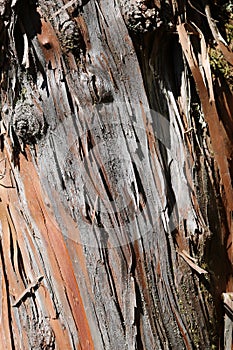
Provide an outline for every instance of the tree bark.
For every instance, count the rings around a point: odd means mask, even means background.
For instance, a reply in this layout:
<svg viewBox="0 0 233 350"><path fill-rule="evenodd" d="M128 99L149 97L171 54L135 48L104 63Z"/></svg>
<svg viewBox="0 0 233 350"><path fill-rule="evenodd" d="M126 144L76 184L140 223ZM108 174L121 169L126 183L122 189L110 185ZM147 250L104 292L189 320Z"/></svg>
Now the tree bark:
<svg viewBox="0 0 233 350"><path fill-rule="evenodd" d="M233 290L232 267L233 164L232 137L233 133L232 106L232 26L231 3L217 1L210 6L206 1L98 0L84 1L6 0L0 2L1 82L0 230L0 279L1 283L0 342L3 349L230 349L232 328L231 294Z"/></svg>

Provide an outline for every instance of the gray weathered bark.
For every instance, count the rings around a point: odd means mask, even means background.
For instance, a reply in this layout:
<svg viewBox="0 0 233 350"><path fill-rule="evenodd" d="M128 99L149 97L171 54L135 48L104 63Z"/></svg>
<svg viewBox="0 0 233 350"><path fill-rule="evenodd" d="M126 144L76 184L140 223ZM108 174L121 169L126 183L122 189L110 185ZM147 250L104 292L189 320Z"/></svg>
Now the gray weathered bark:
<svg viewBox="0 0 233 350"><path fill-rule="evenodd" d="M211 9L206 1L123 1L93 0L87 1L11 0L0 2L1 80L1 200L0 204L1 236L0 241L1 283L0 348L14 349L223 349L224 339L222 293L232 293L232 222L233 203L232 180L232 67L230 2L221 7L218 1ZM223 21L215 23L211 11Z"/></svg>

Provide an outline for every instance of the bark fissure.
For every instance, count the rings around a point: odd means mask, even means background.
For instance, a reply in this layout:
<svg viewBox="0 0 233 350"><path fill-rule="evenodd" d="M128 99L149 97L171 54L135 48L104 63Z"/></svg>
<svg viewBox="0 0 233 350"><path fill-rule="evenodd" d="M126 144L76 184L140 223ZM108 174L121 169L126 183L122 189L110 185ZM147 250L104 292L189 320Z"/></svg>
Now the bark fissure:
<svg viewBox="0 0 233 350"><path fill-rule="evenodd" d="M232 73L232 54L229 43L231 16L227 10L222 9L219 18L225 14L225 23L214 21L220 1L210 4L205 1L164 1L134 0L113 2L109 0L77 1L9 1L0 3L1 147L0 163L1 279L0 345L8 349L20 348L29 349L206 349L223 348L224 341L222 293L232 292L232 173L232 87L226 77ZM225 63L217 62L220 51Z"/></svg>

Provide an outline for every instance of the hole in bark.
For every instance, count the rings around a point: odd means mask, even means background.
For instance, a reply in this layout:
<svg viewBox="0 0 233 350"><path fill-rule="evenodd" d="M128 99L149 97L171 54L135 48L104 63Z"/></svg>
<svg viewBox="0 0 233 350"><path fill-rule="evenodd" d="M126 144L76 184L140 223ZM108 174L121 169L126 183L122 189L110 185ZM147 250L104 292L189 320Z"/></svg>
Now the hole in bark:
<svg viewBox="0 0 233 350"><path fill-rule="evenodd" d="M43 46L48 50L52 48L51 44L49 43L45 43Z"/></svg>

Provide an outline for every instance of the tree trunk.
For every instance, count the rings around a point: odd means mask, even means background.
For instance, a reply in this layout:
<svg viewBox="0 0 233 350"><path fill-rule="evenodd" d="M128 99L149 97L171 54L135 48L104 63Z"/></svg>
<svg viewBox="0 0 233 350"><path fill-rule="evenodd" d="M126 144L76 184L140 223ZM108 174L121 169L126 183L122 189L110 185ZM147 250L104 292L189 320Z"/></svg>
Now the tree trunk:
<svg viewBox="0 0 233 350"><path fill-rule="evenodd" d="M0 343L2 349L210 349L232 349L231 293L233 289L232 269L233 165L232 137L233 133L232 106L233 71L231 2L217 1L209 7L206 1L113 0L67 1L4 0L0 2L1 135L0 184L1 197L0 206L1 231L0 242L1 284Z"/></svg>

